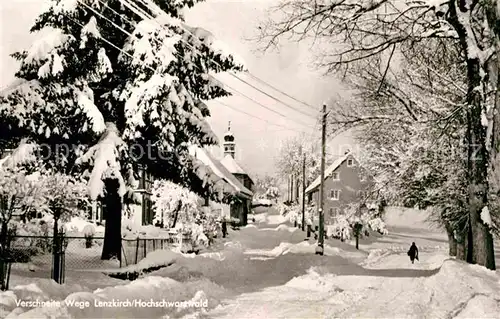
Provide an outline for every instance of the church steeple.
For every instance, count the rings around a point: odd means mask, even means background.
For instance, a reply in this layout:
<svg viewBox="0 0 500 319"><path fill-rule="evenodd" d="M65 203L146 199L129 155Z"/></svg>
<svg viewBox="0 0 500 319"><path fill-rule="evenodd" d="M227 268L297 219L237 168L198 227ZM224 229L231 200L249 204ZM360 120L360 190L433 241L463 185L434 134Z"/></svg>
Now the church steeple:
<svg viewBox="0 0 500 319"><path fill-rule="evenodd" d="M229 121L228 124L228 131L225 133L224 138L224 145L223 143L224 151L224 156L229 155L231 155L234 159L235 157L235 144L234 137L231 131L231 121Z"/></svg>

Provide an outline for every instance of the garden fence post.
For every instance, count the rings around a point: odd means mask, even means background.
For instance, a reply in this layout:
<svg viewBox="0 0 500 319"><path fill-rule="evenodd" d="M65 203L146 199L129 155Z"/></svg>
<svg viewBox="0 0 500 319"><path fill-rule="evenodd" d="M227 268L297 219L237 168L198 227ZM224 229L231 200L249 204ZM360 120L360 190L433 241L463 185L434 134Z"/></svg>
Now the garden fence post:
<svg viewBox="0 0 500 319"><path fill-rule="evenodd" d="M122 259L125 252L124 253L123 241L121 238L120 243L122 253L120 255L119 263L119 267L122 268Z"/></svg>
<svg viewBox="0 0 500 319"><path fill-rule="evenodd" d="M136 242L136 250L135 259L135 263L136 265L138 261L138 257L139 249L140 241L139 237L137 237Z"/></svg>

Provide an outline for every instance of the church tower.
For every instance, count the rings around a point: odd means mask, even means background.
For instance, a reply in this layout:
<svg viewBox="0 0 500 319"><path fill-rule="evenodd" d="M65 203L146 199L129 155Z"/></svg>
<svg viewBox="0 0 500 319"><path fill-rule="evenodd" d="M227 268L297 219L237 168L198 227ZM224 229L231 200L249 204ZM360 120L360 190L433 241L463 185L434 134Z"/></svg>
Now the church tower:
<svg viewBox="0 0 500 319"><path fill-rule="evenodd" d="M235 158L235 144L234 137L231 131L231 123L229 120L228 127L228 131L225 133L224 138L224 145L223 143L224 149L224 156L229 155L233 158Z"/></svg>

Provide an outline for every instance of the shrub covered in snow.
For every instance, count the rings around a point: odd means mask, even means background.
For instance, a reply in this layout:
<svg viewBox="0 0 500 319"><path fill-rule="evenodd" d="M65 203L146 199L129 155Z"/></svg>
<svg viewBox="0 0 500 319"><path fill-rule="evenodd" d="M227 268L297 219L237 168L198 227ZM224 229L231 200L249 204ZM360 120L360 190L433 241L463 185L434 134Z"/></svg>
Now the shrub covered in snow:
<svg viewBox="0 0 500 319"><path fill-rule="evenodd" d="M220 212L216 211L212 211L209 207L200 207L200 197L189 190L181 186L165 180L159 180L154 183L153 190L153 205L156 214L154 220L155 224L166 228L175 230L182 234L186 234L190 235L195 246L202 245L208 245L209 241L207 237L211 237L217 231L224 216L219 216Z"/></svg>
<svg viewBox="0 0 500 319"><path fill-rule="evenodd" d="M20 251L28 253L31 256L38 254L50 252L52 248L52 242L51 238L53 229L52 224L39 219L33 219L26 222L11 222L11 233L20 236L31 236L29 237L16 237L11 244L11 248L18 251L16 254L21 255Z"/></svg>
<svg viewBox="0 0 500 319"><path fill-rule="evenodd" d="M91 225L86 225L83 229L83 234L85 238L85 247L87 248L91 248L93 243L93 238L95 234L95 228Z"/></svg>
<svg viewBox="0 0 500 319"><path fill-rule="evenodd" d="M343 241L351 239L352 233L351 225L345 216L339 216L335 218L334 217L334 222L330 225L326 225L327 235L329 237L339 239Z"/></svg>
<svg viewBox="0 0 500 319"><path fill-rule="evenodd" d="M167 228L175 228L177 223L193 222L198 214L199 208L199 198L196 194L185 188L172 182L164 180L156 180L153 186L152 193L153 208L155 209L154 223Z"/></svg>
<svg viewBox="0 0 500 319"><path fill-rule="evenodd" d="M384 235L388 233L385 222L379 217L377 211L366 207L360 207L356 204L352 204L343 210L342 214L334 218L333 223L327 226L327 236L342 240L348 240L357 234L360 238L365 235L369 235L369 231L377 232L380 234Z"/></svg>

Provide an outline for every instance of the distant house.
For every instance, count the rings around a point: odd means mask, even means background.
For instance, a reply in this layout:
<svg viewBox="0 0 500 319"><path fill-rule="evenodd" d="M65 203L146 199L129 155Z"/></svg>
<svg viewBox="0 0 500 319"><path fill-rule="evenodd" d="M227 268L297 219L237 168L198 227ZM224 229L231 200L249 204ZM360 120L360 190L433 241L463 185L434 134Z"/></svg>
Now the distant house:
<svg viewBox="0 0 500 319"><path fill-rule="evenodd" d="M240 204L233 204L231 216L241 219L240 220L240 225L247 225L247 216L251 209L254 186L254 182L250 176L237 162L235 158L236 148L236 144L235 139L231 131L231 126L229 121L228 130L224 136L224 157L220 162L246 189L250 191L252 197L242 200ZM242 217L235 217L240 215Z"/></svg>
<svg viewBox="0 0 500 319"><path fill-rule="evenodd" d="M235 149L235 141L229 126L224 138L224 158L220 161L216 159L206 150L202 148L193 146L190 150L191 154L205 165L208 173L219 177L224 189L229 192L235 195L235 200L229 205L217 203L203 199L200 200L203 206L208 207L212 210L218 210L225 215L239 219L239 225L243 226L247 224L247 216L251 209L254 183L250 177L234 159ZM152 194L151 191L154 181L154 177L145 169L141 168L138 172L139 178L139 186L126 195L126 200L136 202L124 205L124 214L137 225L149 225L153 224L155 214L153 207L151 198ZM89 219L95 221L101 221L105 220L105 208L103 204L99 202L95 202L92 209L89 213Z"/></svg>
<svg viewBox="0 0 500 319"><path fill-rule="evenodd" d="M253 192L246 187L229 171L226 168L221 162L216 159L206 150L198 148L195 151L196 158L209 168L214 174L220 178L220 182L224 184L222 188L235 195L235 200L230 205L212 202L207 200L206 201L204 206L209 206L211 210L221 210L222 214L229 217L236 218L240 221L238 225L246 225L248 211L247 207L249 202L251 203L253 196Z"/></svg>
<svg viewBox="0 0 500 319"><path fill-rule="evenodd" d="M149 225L153 224L154 217L153 204L151 199L154 180L153 176L148 171L145 167L140 167L137 171L138 181L137 187L131 190L125 195L123 209L123 214L125 214L127 218L132 220L134 224L141 225ZM88 213L88 220L94 222L101 222L106 220L106 209L105 204L100 201L93 201L90 209Z"/></svg>
<svg viewBox="0 0 500 319"><path fill-rule="evenodd" d="M329 167L325 169L324 190L324 219L326 224L333 221L334 217L339 214L350 204L362 201L367 198L373 185L373 180L362 167L360 167L359 163L351 153L347 153L332 163ZM319 191L321 180L319 175L306 189L306 198L309 203L313 203L318 207L319 199Z"/></svg>

